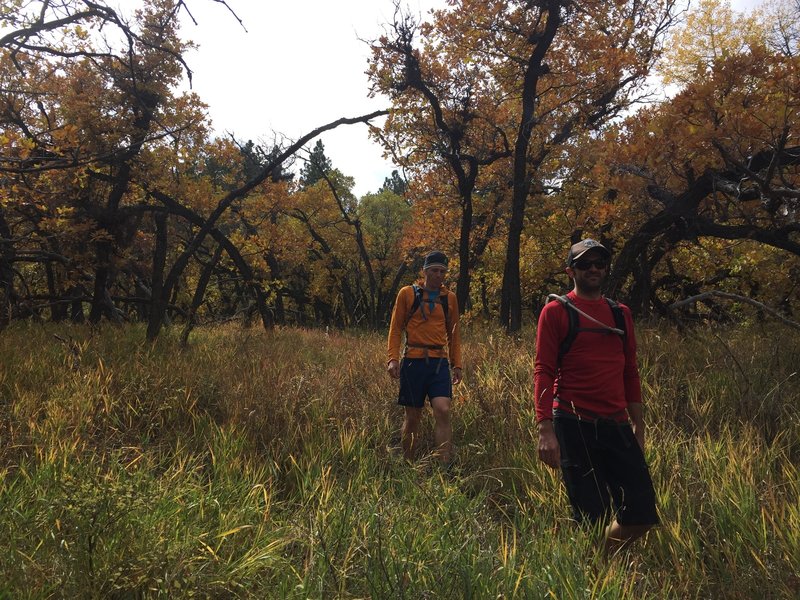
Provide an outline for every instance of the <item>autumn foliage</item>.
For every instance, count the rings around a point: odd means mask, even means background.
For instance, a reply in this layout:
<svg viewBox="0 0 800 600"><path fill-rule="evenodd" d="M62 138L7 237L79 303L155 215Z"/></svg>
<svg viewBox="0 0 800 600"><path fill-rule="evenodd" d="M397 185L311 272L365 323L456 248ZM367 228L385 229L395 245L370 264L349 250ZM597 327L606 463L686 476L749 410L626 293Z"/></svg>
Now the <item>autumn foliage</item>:
<svg viewBox="0 0 800 600"><path fill-rule="evenodd" d="M318 137L333 127L374 120L380 113L308 126L308 135L287 143L257 143L212 136L202 99L180 87L192 70L182 56L191 43L181 37L177 18L190 4L179 0L146 0L136 12L124 16L103 2L67 1L17 3L3 9L0 48L0 325L13 319L144 320L153 339L166 323L179 322L188 336L194 323L258 319L266 328L281 323L384 327L399 288L416 278L422 253L435 246L452 255L451 277L464 313L499 320L511 332L530 321L548 293L564 289L563 256L569 241L584 236L598 237L616 253L609 291L639 313L677 316L673 303L714 289L755 300L790 318L798 311L800 270L798 99L798 3L779 2L743 17L718 0L706 0L686 14L671 0L597 2L456 0L420 20L398 6L394 18L372 42L371 93L387 97L387 119L372 130L399 167L379 190L355 198L353 179L330 162ZM710 300L681 314L729 319L742 313L728 302Z"/></svg>

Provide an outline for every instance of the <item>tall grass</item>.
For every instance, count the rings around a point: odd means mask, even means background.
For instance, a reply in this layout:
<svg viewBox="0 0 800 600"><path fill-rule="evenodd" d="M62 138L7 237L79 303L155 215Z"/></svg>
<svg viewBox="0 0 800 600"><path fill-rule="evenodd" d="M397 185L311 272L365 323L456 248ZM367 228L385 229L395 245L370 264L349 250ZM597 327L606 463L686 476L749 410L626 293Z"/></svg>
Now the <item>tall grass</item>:
<svg viewBox="0 0 800 600"><path fill-rule="evenodd" d="M658 326L639 328L640 362L649 423L648 456L658 493L662 524L630 553L604 562L597 552L596 536L573 527L558 475L537 462L532 385L533 333L518 341L476 325L465 329L466 381L456 390L453 414L457 457L451 471L442 471L431 458L432 425L426 421L419 460L412 466L397 456L401 413L395 404L396 389L384 371L384 336L282 328L269 332L230 326L196 331L190 348L181 351L177 332L169 331L151 346L138 326L96 330L82 327L17 324L0 334L0 549L0 598L108 598L209 597L274 598L792 598L800 595L800 381L800 336L790 331L756 326L679 333Z"/></svg>

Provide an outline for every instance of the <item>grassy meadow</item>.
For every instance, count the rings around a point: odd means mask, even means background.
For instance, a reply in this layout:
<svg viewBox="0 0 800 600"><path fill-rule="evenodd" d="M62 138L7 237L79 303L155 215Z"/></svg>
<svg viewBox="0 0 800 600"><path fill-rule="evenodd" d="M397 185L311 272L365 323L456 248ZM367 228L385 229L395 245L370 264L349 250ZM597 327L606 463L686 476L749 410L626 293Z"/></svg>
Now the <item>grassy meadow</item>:
<svg viewBox="0 0 800 600"><path fill-rule="evenodd" d="M593 535L573 527L558 474L538 463L532 387L533 331L514 341L482 325L465 325L465 382L456 389L453 413L457 457L451 470L444 473L429 456L433 435L428 414L420 459L412 466L397 456L401 410L395 406L396 388L385 372L383 335L280 328L272 332L231 326L195 330L188 349L180 349L178 329L167 330L154 345L146 344L141 326L101 327L18 323L0 334L0 598L742 598L797 598L800 591L800 332L772 324L678 331L664 326L639 325L640 366L647 405L648 455L658 495L662 524L631 552L603 561Z"/></svg>

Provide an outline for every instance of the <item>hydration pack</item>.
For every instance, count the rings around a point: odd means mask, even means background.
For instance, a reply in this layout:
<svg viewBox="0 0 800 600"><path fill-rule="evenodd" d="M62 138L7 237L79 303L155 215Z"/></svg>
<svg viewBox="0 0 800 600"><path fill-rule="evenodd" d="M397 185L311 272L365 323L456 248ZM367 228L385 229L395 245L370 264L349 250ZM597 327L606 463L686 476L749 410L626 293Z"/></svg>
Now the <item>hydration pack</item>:
<svg viewBox="0 0 800 600"><path fill-rule="evenodd" d="M407 326L416 310L420 308L423 298L423 288L417 284L413 284L412 287L414 294L414 299L411 307L408 313L406 321L406 326ZM447 294L438 296L438 301L441 305L445 318L445 325L448 340L450 336L449 317L449 294ZM426 319L425 315L423 310L423 318Z"/></svg>
<svg viewBox="0 0 800 600"><path fill-rule="evenodd" d="M568 318L568 328L566 336L562 341L559 347L558 360L558 364L560 365L564 356L569 350L579 332L611 333L608 328L593 327L579 327L579 315L573 302L566 295L558 296L558 300L564 307L567 312ZM614 319L616 328L623 332L621 336L623 345L623 349L626 348L626 337L627 333L624 315L618 303L611 299L605 298L611 309Z"/></svg>

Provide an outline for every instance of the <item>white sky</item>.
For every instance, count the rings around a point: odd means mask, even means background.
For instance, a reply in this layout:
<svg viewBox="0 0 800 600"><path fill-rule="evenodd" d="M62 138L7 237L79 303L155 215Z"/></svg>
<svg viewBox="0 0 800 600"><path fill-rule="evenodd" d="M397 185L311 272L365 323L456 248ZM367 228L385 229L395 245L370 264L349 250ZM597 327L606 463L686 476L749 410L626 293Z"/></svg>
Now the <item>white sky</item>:
<svg viewBox="0 0 800 600"><path fill-rule="evenodd" d="M238 139L270 142L276 133L293 140L321 125L342 117L354 117L388 107L386 98L369 99L366 72L369 56L367 41L378 37L393 17L393 0L228 0L229 5L243 21L247 32L222 5L207 0L190 3L197 26L185 18L181 37L193 40L200 47L185 57L193 73L193 89L208 106L214 129L219 136L231 131ZM368 139L366 126L359 124L340 127L321 136L327 154L336 168L355 179L356 197L377 190L394 167L390 161L383 158L381 148ZM402 4L424 18L432 7L443 7L446 0L404 0ZM759 4L759 0L731 0L732 7L740 11Z"/></svg>

